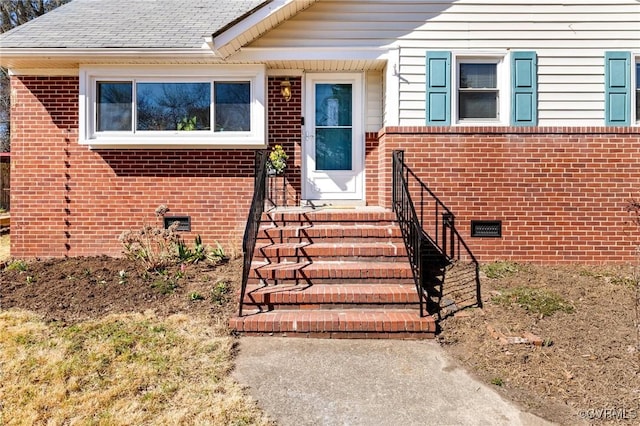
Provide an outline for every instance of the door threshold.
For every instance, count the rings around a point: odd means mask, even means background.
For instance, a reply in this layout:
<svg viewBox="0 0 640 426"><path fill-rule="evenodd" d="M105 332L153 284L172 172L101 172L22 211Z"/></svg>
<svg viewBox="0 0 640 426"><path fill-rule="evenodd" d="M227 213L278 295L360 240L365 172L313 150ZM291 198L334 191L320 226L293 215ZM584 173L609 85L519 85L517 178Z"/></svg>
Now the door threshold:
<svg viewBox="0 0 640 426"><path fill-rule="evenodd" d="M359 208L367 206L365 200L302 200L300 205L304 207L321 208L334 208L338 209Z"/></svg>

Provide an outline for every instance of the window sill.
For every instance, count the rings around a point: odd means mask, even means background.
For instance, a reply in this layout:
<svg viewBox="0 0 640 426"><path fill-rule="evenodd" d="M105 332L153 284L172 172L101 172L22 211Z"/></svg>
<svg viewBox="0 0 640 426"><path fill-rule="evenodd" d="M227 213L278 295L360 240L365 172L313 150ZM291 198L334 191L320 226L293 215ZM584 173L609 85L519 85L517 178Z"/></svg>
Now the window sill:
<svg viewBox="0 0 640 426"><path fill-rule="evenodd" d="M216 137L209 135L205 136L173 137L167 134L167 136L103 137L91 139L83 139L79 140L79 145L88 146L91 150L98 149L262 149L268 147L265 138L258 138L254 136L240 137Z"/></svg>

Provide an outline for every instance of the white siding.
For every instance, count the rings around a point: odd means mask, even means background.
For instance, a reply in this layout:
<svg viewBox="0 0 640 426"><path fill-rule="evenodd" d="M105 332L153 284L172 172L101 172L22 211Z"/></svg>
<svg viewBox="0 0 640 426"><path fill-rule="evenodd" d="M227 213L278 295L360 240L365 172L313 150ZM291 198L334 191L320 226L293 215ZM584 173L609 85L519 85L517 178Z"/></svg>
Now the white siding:
<svg viewBox="0 0 640 426"><path fill-rule="evenodd" d="M452 50L471 53L478 50L534 50L538 53L539 125L604 125L604 50L628 50L640 55L640 2L633 0L567 0L561 1L479 0L440 1L321 0L309 8L252 43L250 47L323 47L377 47L393 45L400 49L398 75L400 91L397 115L400 125L425 125L425 54L427 50ZM382 89L382 79L376 88Z"/></svg>
<svg viewBox="0 0 640 426"><path fill-rule="evenodd" d="M383 105L383 89L382 82L383 80L381 71L370 71L366 73L365 86L366 105L365 116L365 132L376 132L381 129L382 125Z"/></svg>

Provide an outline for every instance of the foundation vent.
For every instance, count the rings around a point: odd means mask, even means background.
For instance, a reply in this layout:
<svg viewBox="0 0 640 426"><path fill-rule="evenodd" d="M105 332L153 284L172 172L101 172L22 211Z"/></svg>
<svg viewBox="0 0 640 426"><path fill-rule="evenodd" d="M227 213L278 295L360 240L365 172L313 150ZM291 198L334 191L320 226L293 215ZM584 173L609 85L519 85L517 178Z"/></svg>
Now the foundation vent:
<svg viewBox="0 0 640 426"><path fill-rule="evenodd" d="M500 238L502 235L502 222L498 220L491 221L487 220L471 220L471 237L489 237Z"/></svg>

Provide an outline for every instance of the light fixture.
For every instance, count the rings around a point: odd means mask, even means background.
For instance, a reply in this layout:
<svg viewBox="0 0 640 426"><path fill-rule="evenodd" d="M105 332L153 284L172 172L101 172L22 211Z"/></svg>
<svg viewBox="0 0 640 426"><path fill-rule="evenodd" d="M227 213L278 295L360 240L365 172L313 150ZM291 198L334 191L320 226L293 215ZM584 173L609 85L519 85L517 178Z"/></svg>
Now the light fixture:
<svg viewBox="0 0 640 426"><path fill-rule="evenodd" d="M291 100L292 95L291 88L291 84L288 78L280 83L280 91L282 96L287 102Z"/></svg>

